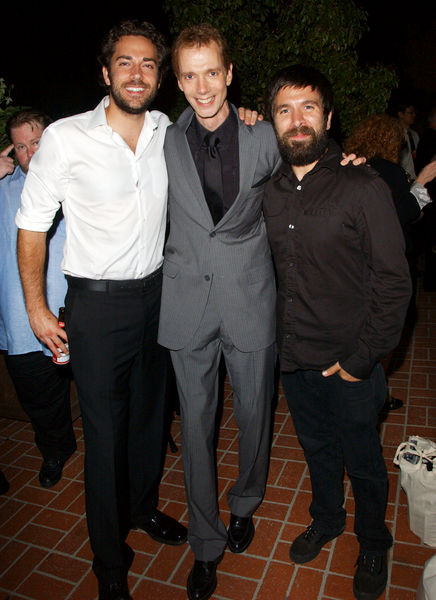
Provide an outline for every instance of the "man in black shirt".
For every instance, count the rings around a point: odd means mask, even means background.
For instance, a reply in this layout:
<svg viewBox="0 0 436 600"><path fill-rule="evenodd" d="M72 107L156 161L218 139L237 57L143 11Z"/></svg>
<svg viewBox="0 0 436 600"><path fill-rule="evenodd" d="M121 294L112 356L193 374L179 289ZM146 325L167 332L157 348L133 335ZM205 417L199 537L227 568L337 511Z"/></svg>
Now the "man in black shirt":
<svg viewBox="0 0 436 600"><path fill-rule="evenodd" d="M283 163L267 185L264 201L264 214L278 277L278 340L283 386L299 440L304 450L312 482L311 525L291 544L290 555L293 562L304 563L315 558L325 544L342 533L345 525L343 473L345 467L352 484L355 501L355 529L360 545L358 567L354 579L354 593L357 599L372 600L383 593L387 577L386 556L393 539L384 522L387 498L388 480L376 427L378 413L386 396L385 376L378 361L398 344L411 289L402 233L388 189L382 179L368 167L340 167L341 151L328 136L333 107L333 97L330 83L315 69L295 65L275 75L270 88L270 109Z"/></svg>

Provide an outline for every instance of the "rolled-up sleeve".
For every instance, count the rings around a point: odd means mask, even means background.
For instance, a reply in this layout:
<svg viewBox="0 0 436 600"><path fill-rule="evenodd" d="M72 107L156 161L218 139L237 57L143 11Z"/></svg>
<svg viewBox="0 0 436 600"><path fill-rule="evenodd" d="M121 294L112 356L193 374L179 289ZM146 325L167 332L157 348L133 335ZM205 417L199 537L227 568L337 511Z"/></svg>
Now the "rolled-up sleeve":
<svg viewBox="0 0 436 600"><path fill-rule="evenodd" d="M15 222L18 228L32 231L43 232L48 231L61 204L65 197L68 181L68 164L63 150L55 131L48 127L44 132L40 142L40 148L32 158L21 197L21 204L16 216Z"/></svg>

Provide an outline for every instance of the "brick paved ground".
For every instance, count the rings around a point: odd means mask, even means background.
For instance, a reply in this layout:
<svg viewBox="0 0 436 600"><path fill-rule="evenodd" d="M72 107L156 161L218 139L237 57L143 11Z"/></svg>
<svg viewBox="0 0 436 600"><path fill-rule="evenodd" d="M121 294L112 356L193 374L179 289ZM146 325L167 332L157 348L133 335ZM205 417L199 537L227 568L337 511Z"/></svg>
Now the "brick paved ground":
<svg viewBox="0 0 436 600"><path fill-rule="evenodd" d="M95 600L97 588L91 569L91 554L88 542L84 510L83 473L83 441L80 418L75 423L79 450L65 467L63 480L51 490L42 489L37 482L40 459L29 424L2 418L0 422L0 466L12 484L9 493L0 497L0 600ZM247 552L241 555L226 553L218 572L218 586L213 600L351 600L354 565L358 549L352 528L354 506L350 484L346 482L348 520L345 533L322 550L318 558L306 566L295 566L288 558L289 543L308 523L310 484L306 467L283 396L279 395L276 413L269 482L265 499L255 516L256 536ZM391 362L389 382L393 395L404 400L404 408L389 413L380 430L390 481L390 491L387 518L395 540L389 563L389 584L383 599L388 600L413 600L424 563L436 550L424 546L408 527L406 496L399 486L399 473L391 461L397 445L412 433L436 439L436 293L419 293L418 323L410 335L405 335ZM193 559L188 546L166 547L153 541L142 532L130 532L129 541L136 553L130 576L130 586L135 600L182 600L186 598L185 583ZM222 420L218 449L220 501L224 520L228 523L229 515L225 495L237 473L237 430L232 416L230 388L226 385ZM168 452L161 490L161 508L186 523L187 517L183 486L180 450L176 455ZM180 446L178 417L172 425L173 436Z"/></svg>

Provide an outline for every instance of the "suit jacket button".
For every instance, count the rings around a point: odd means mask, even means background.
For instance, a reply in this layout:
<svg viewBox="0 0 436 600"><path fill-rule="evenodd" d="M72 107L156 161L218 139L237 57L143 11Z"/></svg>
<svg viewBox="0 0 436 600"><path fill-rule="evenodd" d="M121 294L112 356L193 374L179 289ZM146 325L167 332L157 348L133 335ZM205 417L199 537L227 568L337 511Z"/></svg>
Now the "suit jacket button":
<svg viewBox="0 0 436 600"><path fill-rule="evenodd" d="M207 282L208 281L210 280L210 276L209 275L205 275L204 278Z"/></svg>
<svg viewBox="0 0 436 600"><path fill-rule="evenodd" d="M211 232L210 234L210 238L211 236L212 238L216 236L216 232Z"/></svg>

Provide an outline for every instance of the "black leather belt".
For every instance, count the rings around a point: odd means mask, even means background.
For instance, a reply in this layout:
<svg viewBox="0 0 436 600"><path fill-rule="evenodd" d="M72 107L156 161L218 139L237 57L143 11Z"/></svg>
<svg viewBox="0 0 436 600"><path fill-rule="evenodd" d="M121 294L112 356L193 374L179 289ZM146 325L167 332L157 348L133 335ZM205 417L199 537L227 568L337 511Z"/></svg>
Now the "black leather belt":
<svg viewBox="0 0 436 600"><path fill-rule="evenodd" d="M96 280L92 279L75 277L67 275L66 277L69 287L80 290L86 290L96 292L108 292L131 291L144 289L157 277L162 274L162 266L157 269L157 270L143 278L139 279L125 280Z"/></svg>

